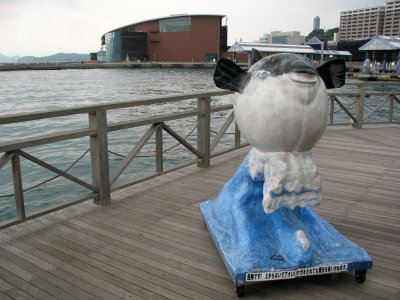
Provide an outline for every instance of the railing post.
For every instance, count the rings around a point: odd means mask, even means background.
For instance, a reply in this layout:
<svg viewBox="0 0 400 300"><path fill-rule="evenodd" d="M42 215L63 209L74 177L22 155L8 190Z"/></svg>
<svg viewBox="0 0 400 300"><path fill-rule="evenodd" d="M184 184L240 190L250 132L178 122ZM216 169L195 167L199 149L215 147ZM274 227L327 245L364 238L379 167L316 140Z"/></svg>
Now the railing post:
<svg viewBox="0 0 400 300"><path fill-rule="evenodd" d="M240 147L240 144L241 140L240 142L241 137L240 130L235 120L235 147L238 148Z"/></svg>
<svg viewBox="0 0 400 300"><path fill-rule="evenodd" d="M365 97L365 85L360 84L358 87L359 97L356 98L356 102L355 117L357 121L355 125L355 126L357 129L361 129L362 127L363 117L363 113Z"/></svg>
<svg viewBox="0 0 400 300"><path fill-rule="evenodd" d="M393 95L390 99L389 115L389 118L388 120L391 124L393 120L394 102Z"/></svg>
<svg viewBox="0 0 400 300"><path fill-rule="evenodd" d="M103 206L109 205L111 204L110 189L111 191L109 172L108 146L107 133L107 121L106 110L101 108L95 111L89 112L89 127L97 130L97 134L90 137L90 146L92 170L92 184L99 189L98 197L94 198L94 202Z"/></svg>
<svg viewBox="0 0 400 300"><path fill-rule="evenodd" d="M210 166L210 111L211 113L210 96L198 98L198 109L203 112L198 116L197 123L197 149L203 156L202 160L196 165L199 167L206 168Z"/></svg>
<svg viewBox="0 0 400 300"><path fill-rule="evenodd" d="M156 131L156 172L158 173L162 173L163 171L163 145L162 132L163 128L160 123L160 125Z"/></svg>
<svg viewBox="0 0 400 300"><path fill-rule="evenodd" d="M11 160L13 178L14 188L15 197L16 209L17 219L21 220L25 218L25 212L24 199L22 183L22 178L21 171L19 154L15 153Z"/></svg>
<svg viewBox="0 0 400 300"><path fill-rule="evenodd" d="M334 115L334 105L335 100L334 100L335 98L331 96L330 98L329 96L330 103L329 120L329 125L333 125Z"/></svg>

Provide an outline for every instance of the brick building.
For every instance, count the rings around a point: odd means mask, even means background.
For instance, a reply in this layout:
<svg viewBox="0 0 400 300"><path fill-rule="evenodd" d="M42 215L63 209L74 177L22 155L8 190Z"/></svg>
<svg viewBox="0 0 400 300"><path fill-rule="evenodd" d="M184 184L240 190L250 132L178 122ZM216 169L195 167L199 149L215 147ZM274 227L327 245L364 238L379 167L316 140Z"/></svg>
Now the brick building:
<svg viewBox="0 0 400 300"><path fill-rule="evenodd" d="M198 62L211 61L214 59L218 59L227 48L227 26L222 26L222 19L226 16L222 15L190 15L184 14L149 20L127 25L113 30L107 33L102 36L102 44L105 48L107 61L123 61L128 59L132 61L137 59L158 62Z"/></svg>

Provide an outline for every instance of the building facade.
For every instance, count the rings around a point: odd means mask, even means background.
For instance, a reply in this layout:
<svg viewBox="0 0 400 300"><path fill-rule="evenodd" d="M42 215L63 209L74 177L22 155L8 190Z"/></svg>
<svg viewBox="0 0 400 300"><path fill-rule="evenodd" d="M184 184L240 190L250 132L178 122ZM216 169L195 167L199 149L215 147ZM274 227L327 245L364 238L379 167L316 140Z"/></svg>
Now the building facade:
<svg viewBox="0 0 400 300"><path fill-rule="evenodd" d="M400 15L400 0L395 1L387 1L385 6L370 7L354 10L342 11L341 14L340 19L339 40L343 41L354 40L358 40L372 38L378 35L389 35L398 36L400 33L400 25L399 21Z"/></svg>
<svg viewBox="0 0 400 300"><path fill-rule="evenodd" d="M299 31L284 32L278 31L272 31L271 33L267 33L262 36L259 40L259 41L263 43L274 44L292 44L297 45L301 44L305 42L305 36L302 36Z"/></svg>
<svg viewBox="0 0 400 300"><path fill-rule="evenodd" d="M143 60L157 62L198 62L211 61L214 59L218 59L227 48L227 26L222 26L222 19L225 15L183 15L175 15L163 18L149 20L124 26L113 30L102 36L102 44L105 48L106 52L107 61ZM116 47L110 39L111 35L114 39ZM118 36L120 35L120 48L118 45Z"/></svg>

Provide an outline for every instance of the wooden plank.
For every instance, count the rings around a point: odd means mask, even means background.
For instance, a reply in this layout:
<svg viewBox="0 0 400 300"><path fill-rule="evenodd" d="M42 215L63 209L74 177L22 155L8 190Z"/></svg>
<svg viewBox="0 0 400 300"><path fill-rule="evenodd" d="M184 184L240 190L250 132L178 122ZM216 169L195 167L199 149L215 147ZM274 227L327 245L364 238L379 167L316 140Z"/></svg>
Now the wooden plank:
<svg viewBox="0 0 400 300"><path fill-rule="evenodd" d="M30 278L23 274L28 272L16 272L15 264L11 269L6 269L9 268L11 263L4 265L4 261L2 258L0 261L0 277L5 281L14 286L18 289L24 293L28 295L33 299L53 299L53 297L42 290L31 284L29 281L35 278L35 275ZM21 274L24 277L20 277Z"/></svg>

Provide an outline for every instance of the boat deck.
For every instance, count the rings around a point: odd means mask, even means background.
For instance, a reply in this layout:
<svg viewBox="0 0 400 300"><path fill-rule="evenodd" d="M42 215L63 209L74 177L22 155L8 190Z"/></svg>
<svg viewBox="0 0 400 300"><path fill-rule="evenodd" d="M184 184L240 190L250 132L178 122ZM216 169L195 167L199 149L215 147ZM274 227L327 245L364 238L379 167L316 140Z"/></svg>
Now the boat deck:
<svg viewBox="0 0 400 300"><path fill-rule="evenodd" d="M119 191L112 195L112 206L100 208L89 201L0 231L0 299L161 299L231 299L236 297L233 283L203 222L198 207L198 202L216 198L223 185L234 173L248 151L248 147L212 159L210 168L202 169L193 165ZM323 185L323 202L315 211L333 225L345 236L365 249L374 261L373 269L368 271L366 283L361 284L355 281L353 273L343 273L336 276L325 275L300 279L262 283L246 286L244 299L300 299L343 298L376 299L400 299L400 126L392 125L360 129L328 129L313 151L313 159L319 167Z"/></svg>

